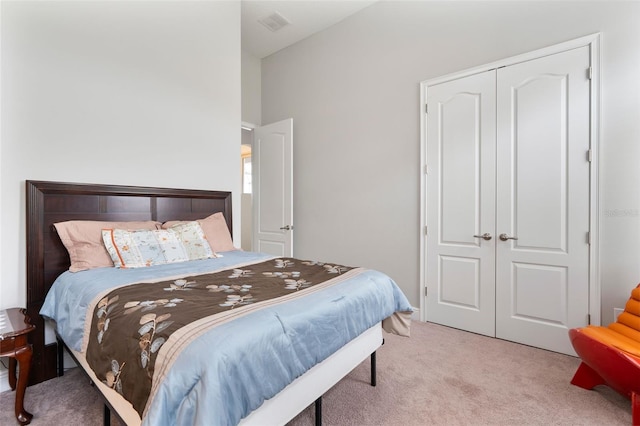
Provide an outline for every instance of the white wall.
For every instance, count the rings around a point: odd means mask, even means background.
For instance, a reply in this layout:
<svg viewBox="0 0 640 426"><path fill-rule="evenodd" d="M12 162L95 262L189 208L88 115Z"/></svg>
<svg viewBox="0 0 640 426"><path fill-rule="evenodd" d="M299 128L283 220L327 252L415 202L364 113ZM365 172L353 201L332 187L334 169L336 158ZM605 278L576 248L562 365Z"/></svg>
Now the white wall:
<svg viewBox="0 0 640 426"><path fill-rule="evenodd" d="M262 122L272 122L292 116L294 120L294 210L296 227L295 242L298 257L357 264L382 270L395 279L415 306L419 306L419 188L420 143L419 82L601 31L602 53L601 227L602 322L613 321L613 307L624 305L632 287L640 281L640 118L640 2L423 2L381 1L316 35L262 60Z"/></svg>
<svg viewBox="0 0 640 426"><path fill-rule="evenodd" d="M242 76L241 80L242 88L242 122L252 124L257 126L261 126L261 60L246 51L242 51ZM252 244L252 198L251 194L242 194L241 200L242 220L242 241L235 245L245 250L251 250ZM242 143L252 145L253 136L253 132L248 130L242 130Z"/></svg>
<svg viewBox="0 0 640 426"><path fill-rule="evenodd" d="M234 236L240 242L240 149L241 93L240 4L236 2L1 2L2 67L1 72L2 91L0 172L2 215L0 220L2 263L0 278L0 308L25 305L25 179L185 188L233 190Z"/></svg>
<svg viewBox="0 0 640 426"><path fill-rule="evenodd" d="M242 99L242 121L256 125L261 125L261 60L249 53L243 50L241 57L242 58L241 65Z"/></svg>

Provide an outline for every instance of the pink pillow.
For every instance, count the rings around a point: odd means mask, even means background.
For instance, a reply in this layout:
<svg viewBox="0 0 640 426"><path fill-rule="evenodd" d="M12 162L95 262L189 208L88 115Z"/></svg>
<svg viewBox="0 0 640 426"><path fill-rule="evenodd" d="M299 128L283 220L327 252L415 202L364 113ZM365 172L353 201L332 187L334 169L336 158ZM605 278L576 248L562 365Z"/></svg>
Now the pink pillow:
<svg viewBox="0 0 640 426"><path fill-rule="evenodd" d="M231 236L224 217L222 213L218 212L203 219L197 220L203 230L207 240L211 248L214 252L219 252L235 250ZM169 221L162 224L162 229L168 229L175 225L185 223L182 221Z"/></svg>
<svg viewBox="0 0 640 426"><path fill-rule="evenodd" d="M102 237L102 228L118 228L132 230L144 229L149 230L159 229L161 223L153 221L123 222L93 221L87 221L77 220L55 223L54 225L61 240L68 251L71 263L69 271L76 272L101 267L113 267L114 264L105 247Z"/></svg>

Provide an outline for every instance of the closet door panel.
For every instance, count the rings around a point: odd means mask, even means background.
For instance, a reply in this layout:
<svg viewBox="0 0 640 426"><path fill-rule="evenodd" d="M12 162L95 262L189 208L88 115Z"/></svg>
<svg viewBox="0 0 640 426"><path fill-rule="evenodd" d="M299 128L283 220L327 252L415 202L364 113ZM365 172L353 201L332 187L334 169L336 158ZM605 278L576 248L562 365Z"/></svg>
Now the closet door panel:
<svg viewBox="0 0 640 426"><path fill-rule="evenodd" d="M524 81L521 85L511 88L510 110L509 114L513 124L513 133L511 137L513 156L511 163L512 171L513 191L515 195L514 214L516 219L514 231L518 238L517 245L532 250L553 250L566 251L566 234L568 217L567 182L567 144L568 134L566 114L568 75L540 75Z"/></svg>
<svg viewBox="0 0 640 426"><path fill-rule="evenodd" d="M589 248L587 238L589 227L589 164L586 156L589 146L589 83L587 72L590 63L588 48L584 47L499 69L497 76L497 183L496 232L509 239L496 241L496 333L498 337L564 353L574 353L568 338L568 328L586 325L588 310L589 272Z"/></svg>
<svg viewBox="0 0 640 426"><path fill-rule="evenodd" d="M491 71L429 87L427 94L429 113L427 117L427 163L430 171L427 177L427 242L426 247L427 321L434 322L491 336L495 336L495 252L494 237L495 175L495 72ZM479 237L485 233L491 235L490 240Z"/></svg>
<svg viewBox="0 0 640 426"><path fill-rule="evenodd" d="M438 104L438 111L434 112L441 118L437 124L439 131L440 175L441 201L441 217L440 230L442 243L469 245L477 246L477 242L473 235L479 229L480 211L480 193L478 189L480 166L480 121L481 93L458 93Z"/></svg>

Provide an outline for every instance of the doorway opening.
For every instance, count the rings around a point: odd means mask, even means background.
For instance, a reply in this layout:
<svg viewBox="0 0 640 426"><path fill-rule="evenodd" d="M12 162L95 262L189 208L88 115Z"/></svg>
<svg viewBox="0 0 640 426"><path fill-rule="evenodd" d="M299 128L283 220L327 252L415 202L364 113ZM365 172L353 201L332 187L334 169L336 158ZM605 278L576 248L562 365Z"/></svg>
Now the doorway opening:
<svg viewBox="0 0 640 426"><path fill-rule="evenodd" d="M279 256L292 256L293 248L293 120L290 118L259 127L248 123L242 123L241 156L242 190L241 211L242 225L241 248L248 251L257 251Z"/></svg>
<svg viewBox="0 0 640 426"><path fill-rule="evenodd" d="M242 179L241 208L241 248L246 251L251 251L253 243L252 238L253 231L252 204L252 156L253 128L242 125L241 152L241 173Z"/></svg>

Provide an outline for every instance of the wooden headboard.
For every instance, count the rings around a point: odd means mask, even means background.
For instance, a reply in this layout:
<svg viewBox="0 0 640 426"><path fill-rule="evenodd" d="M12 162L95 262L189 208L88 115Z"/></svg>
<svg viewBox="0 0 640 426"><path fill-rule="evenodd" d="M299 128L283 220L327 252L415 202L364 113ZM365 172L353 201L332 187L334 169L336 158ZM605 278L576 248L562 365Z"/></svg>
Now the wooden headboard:
<svg viewBox="0 0 640 426"><path fill-rule="evenodd" d="M54 223L70 220L129 221L152 220L162 222L170 220L196 220L217 212L223 212L230 231L232 233L232 216L231 193L226 191L212 191L109 185L86 184L36 181L26 181L27 224L26 228L27 246L27 312L37 329L29 335L34 351L30 376L30 385L56 377L57 344L45 345L44 330L44 320L39 314L46 295L56 277L69 268L70 262L67 252L55 230Z"/></svg>

